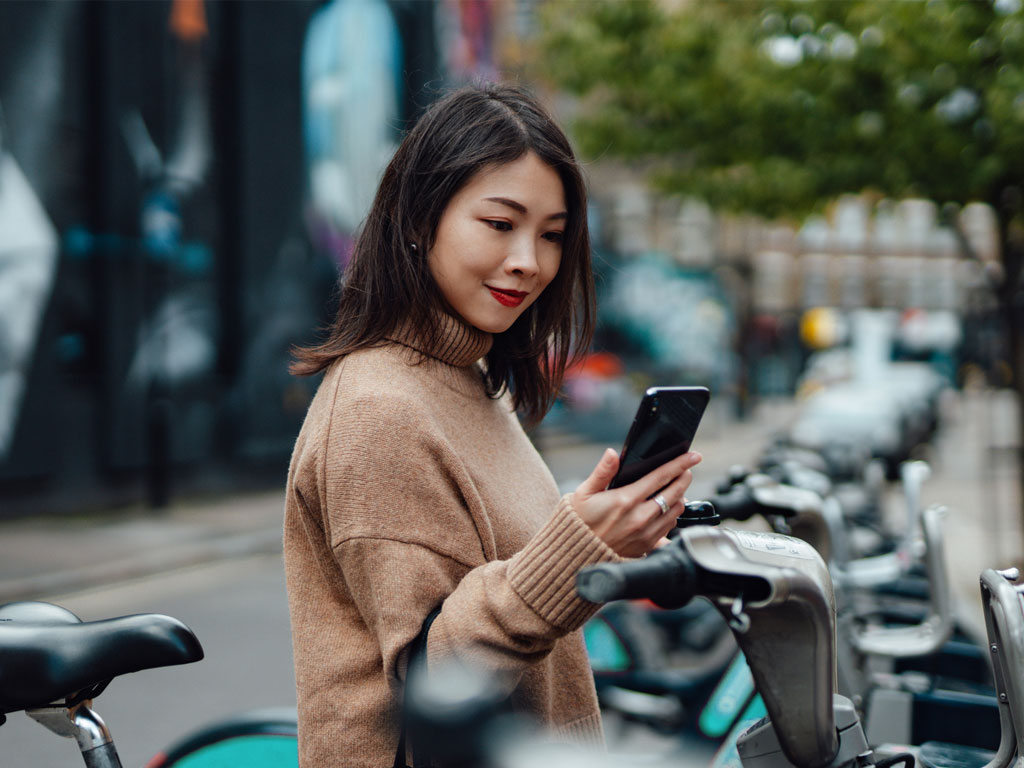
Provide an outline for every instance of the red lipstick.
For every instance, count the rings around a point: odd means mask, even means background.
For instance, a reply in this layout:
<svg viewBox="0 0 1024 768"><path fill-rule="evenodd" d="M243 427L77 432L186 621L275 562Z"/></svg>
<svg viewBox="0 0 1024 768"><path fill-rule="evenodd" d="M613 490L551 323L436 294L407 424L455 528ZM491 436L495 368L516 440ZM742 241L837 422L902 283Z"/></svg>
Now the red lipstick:
<svg viewBox="0 0 1024 768"><path fill-rule="evenodd" d="M527 292L499 289L489 286L487 286L493 297L504 306L509 307L516 307L521 304L528 294Z"/></svg>

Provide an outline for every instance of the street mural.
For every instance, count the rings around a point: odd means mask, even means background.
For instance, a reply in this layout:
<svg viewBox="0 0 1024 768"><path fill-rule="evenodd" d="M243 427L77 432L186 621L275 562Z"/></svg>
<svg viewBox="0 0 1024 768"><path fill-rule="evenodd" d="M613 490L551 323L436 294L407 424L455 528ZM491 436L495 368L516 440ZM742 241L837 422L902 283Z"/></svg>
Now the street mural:
<svg viewBox="0 0 1024 768"><path fill-rule="evenodd" d="M58 246L58 236L53 224L15 159L0 146L0 461L6 456L13 442L15 424L28 378L28 369L37 338L38 330L54 279Z"/></svg>

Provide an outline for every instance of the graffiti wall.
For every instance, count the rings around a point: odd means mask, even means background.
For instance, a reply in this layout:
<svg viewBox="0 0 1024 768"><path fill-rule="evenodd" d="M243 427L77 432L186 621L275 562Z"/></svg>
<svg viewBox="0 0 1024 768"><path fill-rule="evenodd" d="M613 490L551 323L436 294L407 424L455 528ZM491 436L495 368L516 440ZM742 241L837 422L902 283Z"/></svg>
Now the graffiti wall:
<svg viewBox="0 0 1024 768"><path fill-rule="evenodd" d="M0 516L70 512L138 503L159 507L180 495L282 486L295 436L317 381L292 378L286 371L293 345L313 342L329 315L330 299L384 166L406 127L446 86L498 72L496 22L533 0L262 0L258 2L159 0L143 3L38 1L0 4Z"/></svg>

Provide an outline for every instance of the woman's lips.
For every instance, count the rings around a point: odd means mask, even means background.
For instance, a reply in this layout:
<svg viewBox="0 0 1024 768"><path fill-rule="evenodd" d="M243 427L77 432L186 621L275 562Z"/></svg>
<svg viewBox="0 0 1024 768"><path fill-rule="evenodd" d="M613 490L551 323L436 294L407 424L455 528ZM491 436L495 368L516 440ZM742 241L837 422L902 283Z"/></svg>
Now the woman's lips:
<svg viewBox="0 0 1024 768"><path fill-rule="evenodd" d="M487 286L493 297L504 306L509 307L516 307L521 304L528 294L527 292L499 289L489 286Z"/></svg>

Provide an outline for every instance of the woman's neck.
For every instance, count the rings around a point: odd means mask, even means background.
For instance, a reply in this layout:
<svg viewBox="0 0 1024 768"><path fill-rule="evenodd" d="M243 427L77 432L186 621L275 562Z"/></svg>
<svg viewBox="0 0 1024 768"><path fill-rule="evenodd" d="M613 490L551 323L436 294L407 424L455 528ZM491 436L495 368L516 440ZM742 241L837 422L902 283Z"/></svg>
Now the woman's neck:
<svg viewBox="0 0 1024 768"><path fill-rule="evenodd" d="M415 350L426 356L456 367L470 366L489 352L493 343L493 335L478 329L451 315L444 313L438 313L435 318L433 339L430 334L408 324L401 325L395 332L389 335L390 339Z"/></svg>

